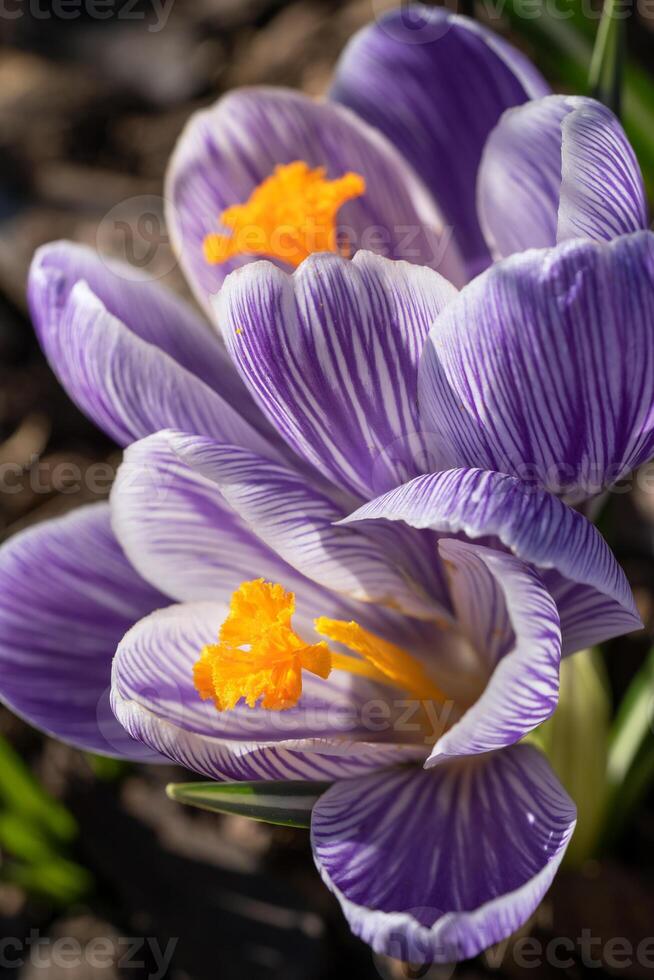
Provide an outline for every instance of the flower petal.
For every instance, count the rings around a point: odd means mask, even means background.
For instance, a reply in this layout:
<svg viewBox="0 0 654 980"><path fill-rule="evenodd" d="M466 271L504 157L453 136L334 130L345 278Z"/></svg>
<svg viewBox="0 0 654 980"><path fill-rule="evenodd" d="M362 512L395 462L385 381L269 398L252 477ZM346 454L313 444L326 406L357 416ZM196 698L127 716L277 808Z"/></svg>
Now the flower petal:
<svg viewBox="0 0 654 980"><path fill-rule="evenodd" d="M143 340L163 350L183 367L220 393L241 414L253 408L223 346L209 326L190 306L160 283L150 280L135 267L101 257L89 248L73 242L59 241L47 244L38 249L31 264L28 285L28 297L36 331L46 355L53 358L56 370L57 332L71 291L77 282L84 281L107 311Z"/></svg>
<svg viewBox="0 0 654 980"><path fill-rule="evenodd" d="M570 238L586 238L599 241L647 228L647 205L642 176L633 150L618 120L608 108L592 99L573 96L552 95L506 111L487 140L479 170L477 187L480 224L491 252L497 259L533 247L545 247Z"/></svg>
<svg viewBox="0 0 654 980"><path fill-rule="evenodd" d="M521 745L466 762L447 763L429 772L415 768L394 769L336 783L318 801L312 812L312 843L315 860L325 882L337 898L353 932L378 952L408 962L452 962L471 957L515 931L534 911L552 881L575 826L576 808L556 779L544 757L532 747Z"/></svg>
<svg viewBox="0 0 654 980"><path fill-rule="evenodd" d="M188 768L216 779L331 779L356 775L390 763L424 756L424 747L370 742L370 731L363 722L366 704L379 697L379 688L370 682L335 671L327 681L305 673L302 698L296 707L280 712L238 705L235 709L220 713L211 703L201 700L193 685L193 666L202 647L216 637L228 607L220 601L171 606L142 620L125 636L114 659L112 681L112 706L117 717L133 737Z"/></svg>
<svg viewBox="0 0 654 980"><path fill-rule="evenodd" d="M89 505L21 532L9 540L0 551L0 697L7 706L37 728L81 748L108 755L157 761L152 752L128 736L111 712L108 699L112 657L122 636L138 620L167 600L142 580L129 564L111 532L108 504Z"/></svg>
<svg viewBox="0 0 654 980"><path fill-rule="evenodd" d="M435 744L427 765L441 764L447 758L486 752L513 744L548 718L557 706L561 649L561 634L557 606L537 573L518 559L505 553L454 539L440 541L439 550L448 572L453 603L458 623L473 645L489 676L481 695L456 723Z"/></svg>
<svg viewBox="0 0 654 980"><path fill-rule="evenodd" d="M366 179L366 194L347 203L339 212L339 226L344 230L353 249L366 248L396 258L403 258L440 269L446 277L459 284L463 279L462 265L455 247L442 228L442 221L428 192L392 144L342 106L317 103L300 93L278 88L250 88L229 93L210 108L195 114L187 125L170 162L166 183L167 221L184 270L199 302L209 309L208 298L217 292L229 272L253 260L245 255L219 265L209 265L202 254L204 237L220 229L219 217L227 207L247 201L255 187L272 174L277 165L303 160L311 167L326 167L327 178L334 179L354 170Z"/></svg>
<svg viewBox="0 0 654 980"><path fill-rule="evenodd" d="M50 362L71 398L97 424L122 446L169 425L213 435L228 442L249 446L267 455L276 454L276 448L241 417L225 400L198 377L190 373L162 349L144 340L111 314L85 281L79 279L62 297L63 305L48 322L50 326L44 334L44 345ZM51 295L48 304L58 303L56 280L50 280Z"/></svg>
<svg viewBox="0 0 654 980"><path fill-rule="evenodd" d="M413 166L437 200L468 265L470 276L487 266L490 259L477 218L475 196L477 172L486 139L505 109L546 94L550 90L542 77L520 52L480 24L442 9L412 3L390 13L364 29L350 42L339 62L331 98L349 107L387 136Z"/></svg>
<svg viewBox="0 0 654 980"><path fill-rule="evenodd" d="M472 540L481 538L498 542L524 562L541 570L545 582L557 602L565 654L639 628L641 624L627 579L601 535L591 523L556 497L504 474L473 469L460 469L422 476L364 505L346 519L344 523L366 520L403 521L414 528L428 528L446 535L463 535Z"/></svg>
<svg viewBox="0 0 654 980"><path fill-rule="evenodd" d="M599 494L654 453L654 234L639 232L608 243L570 241L550 250L535 250L510 257L477 278L439 315L424 349L419 378L420 405L425 425L452 466L473 466L510 473L544 486L574 502Z"/></svg>
<svg viewBox="0 0 654 980"><path fill-rule="evenodd" d="M232 592L244 578L263 577L282 582L290 589L301 578L303 591L309 586L305 576L328 589L368 602L380 603L427 618L448 615L438 600L448 602L432 547L419 540L410 545L407 528L384 533L333 526L344 513L294 471L234 447L198 437L169 432L155 435L130 447L118 475L112 496L114 527L123 547L143 576L176 598L198 600Z"/></svg>
<svg viewBox="0 0 654 980"><path fill-rule="evenodd" d="M271 581L283 581L287 588L293 588L292 570L254 535L231 508L214 483L186 465L175 451L166 432L154 434L131 445L126 451L112 488L111 501L113 530L132 564L146 580L176 601L211 600L218 596L226 598L246 579L263 577Z"/></svg>
<svg viewBox="0 0 654 980"><path fill-rule="evenodd" d="M290 446L338 486L356 495L375 495L425 470L436 468L426 457L427 447L421 433L417 405L417 371L421 352L433 320L456 295L455 288L436 272L405 263L398 263L361 251L352 261L326 254L309 257L291 277L269 263L260 263L241 271L226 282L217 299L216 314L234 362L259 405Z"/></svg>

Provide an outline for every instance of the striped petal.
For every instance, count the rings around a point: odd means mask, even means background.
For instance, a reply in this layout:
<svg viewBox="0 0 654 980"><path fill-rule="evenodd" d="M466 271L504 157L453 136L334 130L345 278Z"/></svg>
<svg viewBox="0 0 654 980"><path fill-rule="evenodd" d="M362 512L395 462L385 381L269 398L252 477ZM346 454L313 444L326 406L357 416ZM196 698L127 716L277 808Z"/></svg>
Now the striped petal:
<svg viewBox="0 0 654 980"><path fill-rule="evenodd" d="M109 704L111 661L118 643L129 628L143 616L167 602L165 598L141 579L126 560L110 529L109 506L103 503L89 506L23 531L9 540L0 551L0 698L12 710L43 731L77 747L107 755L157 761L151 750L130 738L112 714Z"/></svg>
<svg viewBox="0 0 654 980"><path fill-rule="evenodd" d="M228 597L244 579L263 577L271 581L282 581L288 589L293 587L292 570L255 536L231 508L214 483L184 463L174 449L166 433L157 433L133 444L127 449L112 489L111 500L113 529L131 563L147 581L178 602L213 599L217 596Z"/></svg>
<svg viewBox="0 0 654 980"><path fill-rule="evenodd" d="M575 825L576 809L541 754L529 746L516 746L474 761L447 763L429 772L415 768L396 769L336 783L319 799L312 813L312 843L314 858L325 883L336 896L352 930L375 950L401 961L417 963L450 963L471 957L508 936L527 920L546 892L561 861Z"/></svg>
<svg viewBox="0 0 654 980"><path fill-rule="evenodd" d="M32 286L32 298L39 290L39 301L32 300L48 359L70 397L91 419L119 444L124 445L160 429L173 426L216 436L228 442L245 445L268 455L276 453L274 445L254 428L220 395L179 363L166 351L138 335L109 311L85 280L79 279L72 285L58 275L42 274L37 269L35 276L40 287ZM151 316L157 317L161 311L154 306ZM142 318L142 334L146 332Z"/></svg>
<svg viewBox="0 0 654 980"><path fill-rule="evenodd" d="M340 59L331 96L381 131L406 157L436 198L467 263L469 274L474 275L491 262L476 214L475 189L478 169L485 141L505 109L544 95L550 90L542 77L523 55L497 35L473 21L442 9L416 4L404 4L355 36Z"/></svg>
<svg viewBox="0 0 654 980"><path fill-rule="evenodd" d="M457 294L453 287L434 271L393 261L361 251L351 261L325 254L309 257L291 277L267 262L254 265L227 280L217 300L216 319L222 325L233 360L260 407L289 444L334 483L355 495L373 496L427 469L435 469L437 461L427 458L428 447L421 432L417 404L417 371L421 352L433 320Z"/></svg>
<svg viewBox="0 0 654 980"><path fill-rule="evenodd" d="M328 179L336 179L353 170L366 180L366 194L342 206L338 222L352 249L367 248L395 258L401 258L439 268L451 281L461 283L464 272L455 246L443 231L442 220L428 192L393 144L342 106L317 103L300 93L278 88L250 88L229 93L208 109L194 115L181 136L170 163L166 184L167 222L183 268L199 302L209 309L208 298L217 292L228 273L252 260L245 255L219 265L206 264L202 247L205 236L220 230L219 217L227 207L247 201L254 189L274 172L275 166L301 160L313 168L324 166Z"/></svg>
<svg viewBox="0 0 654 980"><path fill-rule="evenodd" d="M213 388L240 413L255 419L257 414L222 344L206 322L186 303L160 283L150 280L136 268L103 258L89 248L72 242L58 241L43 246L36 252L30 268L28 284L28 297L35 328L41 344L55 371L59 369L57 333L72 290L77 282L83 281L108 312L144 341L163 350L188 371Z"/></svg>
<svg viewBox="0 0 654 980"><path fill-rule="evenodd" d="M243 579L263 576L291 587L305 576L325 588L368 602L374 602L427 618L445 616L446 591L430 544L413 532L398 528L383 532L334 526L344 513L292 470L242 450L197 437L171 432L157 434L130 447L119 472L112 496L115 531L130 558L144 577L180 600L211 598L220 587L228 595Z"/></svg>
<svg viewBox="0 0 654 980"><path fill-rule="evenodd" d="M561 649L561 632L556 604L537 573L523 562L508 554L455 539L440 541L439 550L448 572L453 605L459 627L473 647L482 666L481 675L489 678L480 696L464 714L435 744L427 764L431 766L448 758L487 752L513 744L548 718L557 706Z"/></svg>
<svg viewBox="0 0 654 980"><path fill-rule="evenodd" d="M221 713L209 702L201 700L193 684L193 667L203 646L215 639L228 607L217 596L217 601L173 606L145 618L125 636L114 659L112 681L112 706L117 718L134 738L191 770L221 780L297 779L326 780L357 775L391 763L424 756L424 747L370 741L370 728L365 725L367 703L379 703L380 688L370 682L336 671L325 681L305 673L302 697L296 707L280 712L242 706ZM306 636L309 625L300 613L301 627Z"/></svg>
<svg viewBox="0 0 654 980"><path fill-rule="evenodd" d="M556 497L504 474L472 469L450 471L422 476L364 505L346 519L345 523L361 521L402 521L414 528L429 529L445 535L459 535L498 543L522 561L539 569L546 585L556 601L561 625L564 653L570 653L642 626L627 579L601 535L591 523Z"/></svg>
<svg viewBox="0 0 654 980"><path fill-rule="evenodd" d="M479 219L488 245L496 259L528 248L550 246L567 239L580 238L602 241L647 228L647 205L642 176L633 150L618 120L608 108L590 98L552 95L506 111L488 138L480 165L477 184Z"/></svg>
<svg viewBox="0 0 654 980"><path fill-rule="evenodd" d="M423 352L419 383L421 413L425 424L451 466L474 466L510 473L559 493L573 503L597 495L654 454L654 240L654 234L639 232L608 243L568 242L550 250L528 251L497 264L464 289L437 319Z"/></svg>

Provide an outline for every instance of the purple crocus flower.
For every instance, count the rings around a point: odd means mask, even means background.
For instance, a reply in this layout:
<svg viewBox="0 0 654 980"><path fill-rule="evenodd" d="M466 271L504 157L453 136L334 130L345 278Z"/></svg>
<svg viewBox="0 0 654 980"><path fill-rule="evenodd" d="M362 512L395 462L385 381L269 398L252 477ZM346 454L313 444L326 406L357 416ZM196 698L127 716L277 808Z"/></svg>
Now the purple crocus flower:
<svg viewBox="0 0 654 980"><path fill-rule="evenodd" d="M575 808L540 754L522 741L556 706L560 657L640 626L626 579L597 530L573 507L654 454L653 403L654 236L646 231L642 187L633 154L616 119L591 100L549 96L535 70L506 43L466 20L432 9L421 14L435 31L424 44L407 45L398 13L355 38L338 68L332 101L324 104L272 89L234 93L191 121L174 155L169 178L170 224L189 283L219 329L212 333L192 309L150 281L135 281L78 246L59 243L40 250L31 269L29 297L40 342L75 403L127 450L110 500L19 534L0 551L0 690L5 703L40 727L79 746L134 758L169 758L214 779L316 779L334 782L312 811L315 862L355 931L377 950L412 960L452 960L472 955L524 923L551 882L574 827ZM338 203L341 227L317 227L318 240L355 257L320 252L297 262L309 239L290 227L288 249L274 248L276 263L253 261L272 244L271 209L283 216L286 189L304 191L303 202ZM254 215L257 244L237 238Z"/></svg>

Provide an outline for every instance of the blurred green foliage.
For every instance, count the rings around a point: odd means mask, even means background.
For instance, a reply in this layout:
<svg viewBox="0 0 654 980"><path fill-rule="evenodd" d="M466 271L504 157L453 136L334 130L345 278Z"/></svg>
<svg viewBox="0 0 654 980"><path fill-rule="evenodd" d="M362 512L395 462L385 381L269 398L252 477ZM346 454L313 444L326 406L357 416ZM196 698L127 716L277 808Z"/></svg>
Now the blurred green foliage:
<svg viewBox="0 0 654 980"><path fill-rule="evenodd" d="M47 793L6 739L0 737L0 852L2 856L0 879L20 885L27 891L47 898L54 903L66 906L82 898L92 887L92 878L85 869L70 859L69 852L78 831L74 818L62 804Z"/></svg>
<svg viewBox="0 0 654 980"><path fill-rule="evenodd" d="M611 732L607 768L607 780L608 798L603 838L604 849L610 847L627 826L629 818L654 781L654 647L647 659L632 681L620 704Z"/></svg>
<svg viewBox="0 0 654 980"><path fill-rule="evenodd" d="M544 0L535 10L533 0L506 0L501 9L516 34L524 37L532 45L533 52L547 78L555 85L579 94L602 94L611 87L611 80L606 78L605 72L611 72L612 45L618 40L616 26L605 21L607 38L606 65L602 65L596 59L595 78L591 74L591 66L598 29L599 20L588 16L588 4L583 0L566 0L559 5L546 4ZM639 160L650 199L654 199L654 78L632 58L627 58L614 64L613 69L622 71L621 119ZM602 85L598 90L595 85L603 75Z"/></svg>
<svg viewBox="0 0 654 980"><path fill-rule="evenodd" d="M546 754L554 770L578 807L578 823L564 860L569 864L580 864L595 852L603 821L607 802L607 768L611 706L608 683L601 654L596 650L585 650L564 659L561 666L559 703L553 716L528 738Z"/></svg>

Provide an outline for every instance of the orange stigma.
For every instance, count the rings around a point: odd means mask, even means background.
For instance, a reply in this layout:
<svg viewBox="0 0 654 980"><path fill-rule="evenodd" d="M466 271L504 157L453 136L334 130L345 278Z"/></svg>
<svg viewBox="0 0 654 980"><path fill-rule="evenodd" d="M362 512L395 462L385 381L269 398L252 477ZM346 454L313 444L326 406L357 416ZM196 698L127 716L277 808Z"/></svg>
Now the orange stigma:
<svg viewBox="0 0 654 980"><path fill-rule="evenodd" d="M292 628L292 618L295 608L295 596L280 585L259 579L242 583L232 596L229 613L220 630L218 643L205 645L194 668L195 687L204 700L211 699L220 711L231 709L242 699L252 709L260 702L262 709L281 710L296 706L302 692L302 674L304 670L326 679L333 669L343 670L404 690L423 700L445 701L446 697L428 676L423 666L407 652L369 632L355 622L347 622L320 617L313 623L318 633L345 645L360 656L356 657L332 651L324 640L307 644Z"/></svg>
<svg viewBox="0 0 654 980"><path fill-rule="evenodd" d="M296 267L313 252L328 251L345 253L337 245L336 214L344 203L365 193L365 179L352 171L335 180L327 180L324 166L312 170L304 160L291 163L277 166L272 174L254 189L247 202L229 207L220 216L220 223L232 230L230 234L207 234L203 243L205 260L211 265L220 264L238 255L259 255L278 259Z"/></svg>
<svg viewBox="0 0 654 980"><path fill-rule="evenodd" d="M295 597L281 586L259 579L242 583L232 596L229 614L221 627L218 643L205 646L194 669L195 686L203 699L212 698L218 710L232 709L242 697L251 708L262 698L262 707L276 711L295 706L301 694L303 668L324 678L329 675L332 666L327 643L307 644L292 630L291 619L295 606Z"/></svg>

